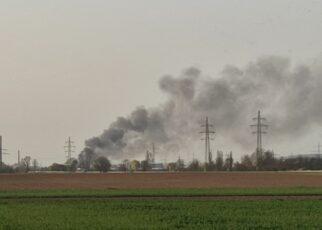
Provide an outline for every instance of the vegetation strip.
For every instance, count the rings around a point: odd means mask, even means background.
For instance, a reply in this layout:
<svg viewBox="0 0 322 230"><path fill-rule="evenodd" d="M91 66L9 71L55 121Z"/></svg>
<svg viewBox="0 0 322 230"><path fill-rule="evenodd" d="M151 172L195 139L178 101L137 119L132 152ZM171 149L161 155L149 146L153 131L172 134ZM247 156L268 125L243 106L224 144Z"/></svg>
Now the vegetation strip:
<svg viewBox="0 0 322 230"><path fill-rule="evenodd" d="M322 200L322 195L317 194L305 195L304 194L300 195L270 195L265 195L164 195L160 196L150 195L130 195L108 196L97 196L93 195L89 196L36 196L32 197L28 196L13 197L7 196L9 197L1 197L0 200L61 200L59 199L68 200L89 200L93 199L95 200L99 199L116 200L129 200L127 199L134 200L168 200L174 199L187 200Z"/></svg>
<svg viewBox="0 0 322 230"><path fill-rule="evenodd" d="M258 199L259 197L276 199L285 199L286 196L289 199L322 199L322 188L294 187L296 188L262 188L244 189L224 188L202 189L123 189L117 190L113 189L101 190L79 190L75 189L65 190L26 190L4 191L0 191L0 200L7 199L84 199L226 199L235 199L240 198L249 199L253 198Z"/></svg>

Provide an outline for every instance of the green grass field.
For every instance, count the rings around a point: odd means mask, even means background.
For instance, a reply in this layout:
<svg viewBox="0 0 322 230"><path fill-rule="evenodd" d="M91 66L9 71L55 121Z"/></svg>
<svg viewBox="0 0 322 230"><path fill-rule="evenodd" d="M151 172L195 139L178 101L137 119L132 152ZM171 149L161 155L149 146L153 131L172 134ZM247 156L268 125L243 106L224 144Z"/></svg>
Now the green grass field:
<svg viewBox="0 0 322 230"><path fill-rule="evenodd" d="M283 201L279 200L263 201L241 201L189 200L170 199L161 200L153 200L101 199L105 197L122 196L135 196L143 194L147 196L164 195L162 196L201 195L302 195L322 194L322 188L276 188L272 189L187 189L137 190L57 190L35 191L0 191L0 229L179 229L304 229L322 229L322 201L316 200ZM87 199L94 196L96 199Z"/></svg>

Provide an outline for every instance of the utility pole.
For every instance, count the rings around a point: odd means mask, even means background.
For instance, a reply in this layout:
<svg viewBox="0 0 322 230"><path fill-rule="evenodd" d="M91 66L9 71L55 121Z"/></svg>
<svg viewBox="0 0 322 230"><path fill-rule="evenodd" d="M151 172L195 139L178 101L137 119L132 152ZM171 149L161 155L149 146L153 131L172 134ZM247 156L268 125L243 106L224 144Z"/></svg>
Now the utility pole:
<svg viewBox="0 0 322 230"><path fill-rule="evenodd" d="M201 127L205 128L203 132L202 130L200 133L205 135L205 137L200 140L205 140L205 162L204 171L208 170L207 169L207 164L211 162L212 158L210 146L210 140L214 140L213 139L209 137L214 134L215 134L215 131L212 130L213 126L212 124L209 124L208 119L208 117L206 117L205 122L205 124L201 125Z"/></svg>
<svg viewBox="0 0 322 230"><path fill-rule="evenodd" d="M254 134L257 134L257 139L256 156L256 166L257 170L261 167L262 153L263 153L262 144L262 134L266 134L267 132L263 129L267 129L269 125L262 123L266 121L267 120L263 117L261 117L261 114L259 109L257 117L253 118L253 121L256 121L256 124L251 125L251 127L256 127L256 131L251 132Z"/></svg>
<svg viewBox="0 0 322 230"><path fill-rule="evenodd" d="M3 148L2 144L3 144L2 140L2 136L0 134L0 168L3 164L3 155L6 154L10 154L8 153L3 152L7 150L8 149L3 149L2 146Z"/></svg>
<svg viewBox="0 0 322 230"><path fill-rule="evenodd" d="M0 168L2 165L2 153L3 155L2 150L3 152L2 145L2 136L0 136Z"/></svg>
<svg viewBox="0 0 322 230"><path fill-rule="evenodd" d="M67 163L71 163L72 153L74 152L75 146L73 145L74 143L75 142L71 141L71 137L68 137L68 139L65 143L65 147L64 145L67 161Z"/></svg>
<svg viewBox="0 0 322 230"><path fill-rule="evenodd" d="M153 164L154 162L155 164L155 153L156 153L155 149L155 145L156 144L152 143L152 159L151 159Z"/></svg>
<svg viewBox="0 0 322 230"><path fill-rule="evenodd" d="M18 163L17 161L19 167L21 161L20 160L20 151L19 149L17 154L18 156Z"/></svg>

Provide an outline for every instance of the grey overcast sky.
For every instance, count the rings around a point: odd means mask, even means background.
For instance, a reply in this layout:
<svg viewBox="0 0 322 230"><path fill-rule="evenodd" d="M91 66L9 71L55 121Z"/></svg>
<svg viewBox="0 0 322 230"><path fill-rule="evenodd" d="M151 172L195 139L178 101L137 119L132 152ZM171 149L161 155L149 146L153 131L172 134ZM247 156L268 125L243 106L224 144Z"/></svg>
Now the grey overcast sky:
<svg viewBox="0 0 322 230"><path fill-rule="evenodd" d="M264 55L278 55L289 57L293 63L311 63L322 54L322 1L296 0L200 0L120 0L116 1L104 0L57 0L53 1L33 0L2 0L0 4L0 64L0 131L4 139L4 146L12 154L3 156L6 163L15 163L17 149L22 149L23 155L27 154L39 160L42 165L47 165L53 162L63 162L65 158L63 147L65 139L69 136L73 138L77 147L75 155L82 149L84 140L100 133L118 116L126 115L138 105L153 106L162 103L164 97L159 91L157 81L163 74L178 74L186 67L197 66L207 75L216 76L226 64L242 66Z"/></svg>

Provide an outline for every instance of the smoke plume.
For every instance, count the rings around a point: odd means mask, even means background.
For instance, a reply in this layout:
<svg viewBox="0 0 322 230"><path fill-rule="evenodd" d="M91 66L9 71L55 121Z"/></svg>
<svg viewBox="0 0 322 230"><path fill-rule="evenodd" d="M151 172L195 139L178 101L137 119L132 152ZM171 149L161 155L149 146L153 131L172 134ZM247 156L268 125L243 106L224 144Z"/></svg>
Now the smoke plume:
<svg viewBox="0 0 322 230"><path fill-rule="evenodd" d="M185 70L180 76L176 77L169 75L162 77L159 82L159 87L163 93L167 94L167 101L159 107L151 108L139 107L128 116L117 118L115 122L99 136L88 139L85 143L86 148L99 155L104 155L111 158L118 159L131 158L137 156L143 156L146 151L154 142L158 149L159 159L169 158L177 158L178 154L190 154L194 151L199 154L203 151L203 146L200 140L200 124L202 118L208 116L216 131L215 140L215 146L236 146L245 151L249 151L254 148L254 139L251 135L250 125L252 117L256 116L258 110L260 109L269 122L270 139L277 142L292 137L297 137L310 130L313 124L322 124L322 71L303 65L294 67L287 58L272 56L260 58L244 67L226 66L216 78L206 77L198 68L192 67Z"/></svg>

